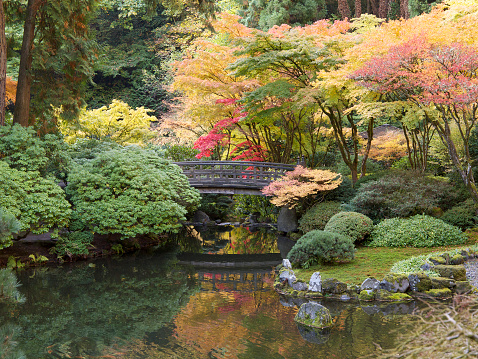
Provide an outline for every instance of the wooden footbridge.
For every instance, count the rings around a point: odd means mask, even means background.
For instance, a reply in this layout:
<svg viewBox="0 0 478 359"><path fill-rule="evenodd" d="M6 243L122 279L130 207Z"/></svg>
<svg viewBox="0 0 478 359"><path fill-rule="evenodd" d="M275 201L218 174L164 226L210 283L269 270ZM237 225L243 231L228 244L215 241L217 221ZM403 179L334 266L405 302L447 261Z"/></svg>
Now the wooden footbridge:
<svg viewBox="0 0 478 359"><path fill-rule="evenodd" d="M295 165L265 162L239 161L183 161L185 162L173 162L182 168L183 172L188 178L191 186L196 188L202 193L243 194L262 195L261 189L282 176L285 172L294 170Z"/></svg>

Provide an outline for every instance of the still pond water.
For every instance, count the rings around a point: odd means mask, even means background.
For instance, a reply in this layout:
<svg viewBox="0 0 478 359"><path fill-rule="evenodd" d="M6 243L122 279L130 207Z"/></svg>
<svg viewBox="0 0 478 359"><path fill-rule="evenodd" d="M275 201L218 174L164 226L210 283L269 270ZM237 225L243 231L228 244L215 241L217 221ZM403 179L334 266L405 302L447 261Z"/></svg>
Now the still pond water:
<svg viewBox="0 0 478 359"><path fill-rule="evenodd" d="M9 338L1 345L0 358L25 358L32 359L55 358L264 358L361 358L375 350L375 343L385 348L393 347L394 335L390 333L398 328L403 314L412 311L414 304L362 308L355 304L340 302L322 302L330 309L335 322L330 331L320 333L308 332L294 323L293 319L301 302L281 297L273 290L271 268L257 263L258 253L264 255L265 261L280 258L280 254L287 245L277 239L276 235L260 231L253 233L243 227L230 232L210 234L192 231L192 239L180 241L182 248L196 254L178 255L177 251L166 253L152 250L145 253L62 266L57 268L39 268L19 272L20 290L26 297L26 303L17 306L0 308L0 332L3 338ZM202 253L222 255L229 264L221 267L214 261L205 262Z"/></svg>

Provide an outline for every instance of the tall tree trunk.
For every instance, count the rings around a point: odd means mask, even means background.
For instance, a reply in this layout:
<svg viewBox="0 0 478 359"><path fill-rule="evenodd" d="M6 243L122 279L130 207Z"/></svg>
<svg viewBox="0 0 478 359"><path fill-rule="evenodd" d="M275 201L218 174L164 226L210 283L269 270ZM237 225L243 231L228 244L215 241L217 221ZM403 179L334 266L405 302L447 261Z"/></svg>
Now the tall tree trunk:
<svg viewBox="0 0 478 359"><path fill-rule="evenodd" d="M6 89L6 70L7 52L7 48L5 32L5 17L3 5L3 0L0 0L0 126L5 126L5 111Z"/></svg>
<svg viewBox="0 0 478 359"><path fill-rule="evenodd" d="M409 13L408 0L400 0L400 14L401 18L405 19L409 19L410 15Z"/></svg>
<svg viewBox="0 0 478 359"><path fill-rule="evenodd" d="M350 19L351 12L347 0L338 0L338 10L342 20L346 18Z"/></svg>
<svg viewBox="0 0 478 359"><path fill-rule="evenodd" d="M362 13L362 5L361 0L355 0L355 18L360 18L360 17Z"/></svg>
<svg viewBox="0 0 478 359"><path fill-rule="evenodd" d="M379 5L379 9L378 11L379 13L378 17L384 19L386 19L388 14L389 4L389 0L380 0Z"/></svg>
<svg viewBox="0 0 478 359"><path fill-rule="evenodd" d="M371 7L372 14L378 17L379 17L379 13L377 1L379 0L369 0L367 5ZM368 9L368 13L370 13L370 9Z"/></svg>
<svg viewBox="0 0 478 359"><path fill-rule="evenodd" d="M18 80L14 114L13 122L21 125L25 127L29 125L30 102L32 75L31 76L32 54L33 44L35 33L35 24L37 12L40 6L44 4L45 0L28 0L22 46L21 50Z"/></svg>

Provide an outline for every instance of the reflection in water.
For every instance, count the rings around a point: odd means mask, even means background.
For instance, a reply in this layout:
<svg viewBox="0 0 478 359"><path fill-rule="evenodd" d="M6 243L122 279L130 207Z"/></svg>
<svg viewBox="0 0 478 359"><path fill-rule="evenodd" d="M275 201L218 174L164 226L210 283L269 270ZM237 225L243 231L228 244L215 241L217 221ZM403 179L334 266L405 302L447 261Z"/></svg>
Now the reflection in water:
<svg viewBox="0 0 478 359"><path fill-rule="evenodd" d="M277 234L268 227L244 227L222 226L207 227L207 226L188 227L187 229L179 242L181 252L217 254L252 254L279 253L277 242Z"/></svg>
<svg viewBox="0 0 478 359"><path fill-rule="evenodd" d="M362 308L355 304L340 302L320 302L331 310L334 325L329 332L311 332L297 326L293 319L302 301L297 298L282 298L272 288L273 276L268 268L197 268L178 264L175 254L150 254L103 260L69 266L20 272L19 279L23 285L19 290L28 298L24 305L0 309L1 334L13 333L17 346L8 346L17 359L24 353L27 359L66 358L96 358L101 357L131 359L136 358L235 358L240 359L273 358L359 358L375 350L375 343L389 349L393 344L391 330L399 327L402 313L408 312L410 308L402 306L379 307L369 306ZM233 245L245 250L245 246L236 245L245 232L230 237L220 250L229 251ZM274 247L268 239L264 239L265 243L250 245L259 250ZM4 345L0 350L0 358L7 357Z"/></svg>

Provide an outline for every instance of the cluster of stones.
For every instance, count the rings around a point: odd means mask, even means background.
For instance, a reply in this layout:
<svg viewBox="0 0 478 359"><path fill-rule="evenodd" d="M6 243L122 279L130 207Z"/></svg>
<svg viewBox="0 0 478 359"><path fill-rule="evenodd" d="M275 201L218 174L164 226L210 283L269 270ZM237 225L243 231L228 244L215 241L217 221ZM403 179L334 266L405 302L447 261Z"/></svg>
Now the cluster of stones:
<svg viewBox="0 0 478 359"><path fill-rule="evenodd" d="M335 279L329 278L322 280L319 272L315 272L311 277L308 284L297 279L288 260L284 260L275 284L275 289L282 294L310 298L332 297L342 300L379 301L399 302L411 300L415 297L447 298L455 294L465 294L477 291L467 280L465 268L463 264L465 260L477 257L475 253L464 251L460 254L452 257L447 254L429 258L429 262L422 266L422 270L432 270L440 275L437 277L430 277L424 271L408 275L396 274L388 274L380 281L374 278L368 278L360 285L348 285Z"/></svg>

